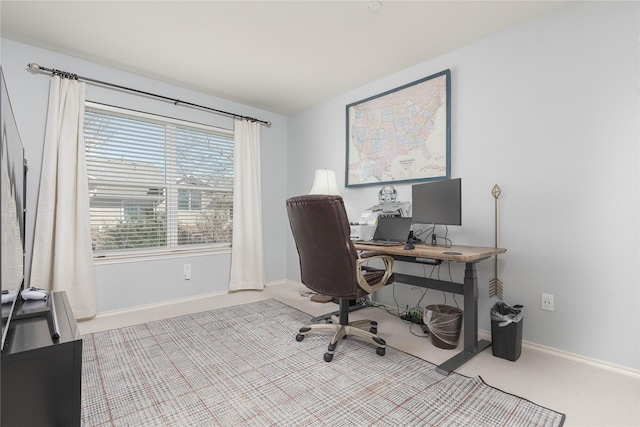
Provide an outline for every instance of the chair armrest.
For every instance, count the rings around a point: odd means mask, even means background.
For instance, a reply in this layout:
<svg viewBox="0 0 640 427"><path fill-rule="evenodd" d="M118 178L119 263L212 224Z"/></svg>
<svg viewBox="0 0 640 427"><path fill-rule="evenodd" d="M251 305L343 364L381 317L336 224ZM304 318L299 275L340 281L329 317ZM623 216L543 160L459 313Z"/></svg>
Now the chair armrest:
<svg viewBox="0 0 640 427"><path fill-rule="evenodd" d="M394 259L390 256L379 252L375 252L366 252L360 255L360 258L356 260L356 276L358 285L369 294L383 287L393 273L393 267ZM381 279L373 284L369 284L364 276L362 269L362 264L374 259L379 259L383 261L385 273Z"/></svg>

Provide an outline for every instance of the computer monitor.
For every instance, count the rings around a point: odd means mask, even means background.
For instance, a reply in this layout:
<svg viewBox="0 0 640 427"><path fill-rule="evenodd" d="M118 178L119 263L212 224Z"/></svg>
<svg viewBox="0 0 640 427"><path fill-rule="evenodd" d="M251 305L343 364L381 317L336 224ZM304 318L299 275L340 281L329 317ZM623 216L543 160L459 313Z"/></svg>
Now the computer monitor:
<svg viewBox="0 0 640 427"><path fill-rule="evenodd" d="M441 180L412 185L412 216L414 224L453 225L462 225L461 204L461 178L455 179Z"/></svg>

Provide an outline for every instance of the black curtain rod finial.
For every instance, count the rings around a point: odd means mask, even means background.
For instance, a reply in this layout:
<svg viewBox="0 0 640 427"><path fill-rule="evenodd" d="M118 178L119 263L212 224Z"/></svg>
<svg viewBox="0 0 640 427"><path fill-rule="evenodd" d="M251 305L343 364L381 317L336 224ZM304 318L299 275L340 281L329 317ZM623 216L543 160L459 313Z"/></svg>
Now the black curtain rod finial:
<svg viewBox="0 0 640 427"><path fill-rule="evenodd" d="M41 69L40 65L36 63L30 63L26 66L32 71L35 72L39 72Z"/></svg>

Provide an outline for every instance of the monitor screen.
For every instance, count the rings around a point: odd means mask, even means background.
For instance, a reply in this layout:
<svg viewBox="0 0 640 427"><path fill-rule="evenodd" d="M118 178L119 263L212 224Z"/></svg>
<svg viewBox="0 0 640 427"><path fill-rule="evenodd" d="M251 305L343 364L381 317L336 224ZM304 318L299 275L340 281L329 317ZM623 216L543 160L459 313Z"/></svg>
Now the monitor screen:
<svg viewBox="0 0 640 427"><path fill-rule="evenodd" d="M420 184L416 184L412 186L412 211L413 223L418 224L457 225L462 225L461 204L461 178L456 179L433 181Z"/></svg>

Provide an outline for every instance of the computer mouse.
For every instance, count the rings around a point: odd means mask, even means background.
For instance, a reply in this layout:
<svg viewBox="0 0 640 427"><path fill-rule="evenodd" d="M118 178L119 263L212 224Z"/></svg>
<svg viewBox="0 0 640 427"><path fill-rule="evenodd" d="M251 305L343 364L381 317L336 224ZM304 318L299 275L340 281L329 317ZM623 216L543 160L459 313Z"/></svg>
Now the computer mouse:
<svg viewBox="0 0 640 427"><path fill-rule="evenodd" d="M403 248L405 250L410 250L415 248L415 246L414 245L410 243L406 243Z"/></svg>

